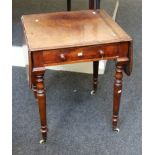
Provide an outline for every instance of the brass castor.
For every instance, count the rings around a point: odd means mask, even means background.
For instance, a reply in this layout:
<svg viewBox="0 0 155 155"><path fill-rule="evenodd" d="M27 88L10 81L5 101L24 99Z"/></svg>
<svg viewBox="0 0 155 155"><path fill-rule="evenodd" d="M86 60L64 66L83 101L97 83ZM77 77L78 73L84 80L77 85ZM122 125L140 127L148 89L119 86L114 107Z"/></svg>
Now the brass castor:
<svg viewBox="0 0 155 155"><path fill-rule="evenodd" d="M40 142L38 143L43 144L47 141L43 139L41 140L40 141Z"/></svg>
<svg viewBox="0 0 155 155"><path fill-rule="evenodd" d="M90 93L92 96L95 95L95 90L92 90Z"/></svg>
<svg viewBox="0 0 155 155"><path fill-rule="evenodd" d="M119 132L121 130L118 128L113 128L113 131Z"/></svg>

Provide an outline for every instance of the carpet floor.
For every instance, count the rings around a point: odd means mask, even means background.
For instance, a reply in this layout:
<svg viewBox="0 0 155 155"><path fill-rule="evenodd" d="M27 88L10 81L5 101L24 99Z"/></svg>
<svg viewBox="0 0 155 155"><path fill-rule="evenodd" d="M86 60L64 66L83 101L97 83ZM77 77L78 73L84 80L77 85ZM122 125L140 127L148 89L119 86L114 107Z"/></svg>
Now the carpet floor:
<svg viewBox="0 0 155 155"><path fill-rule="evenodd" d="M48 140L46 144L40 146L39 141L41 137L39 130L40 126L37 103L36 102L31 91L28 86L26 74L26 69L21 67L13 67L12 78L12 86L13 97L12 101L13 115L12 121L13 127L12 129L13 135L12 139L13 143L13 155L141 155L141 131L142 93L142 87L141 48L141 0L120 0L120 5L117 16L117 21L132 37L134 41L134 62L132 75L128 77L124 74L123 85L123 89L121 101L120 115L120 119L119 123L120 133L112 132L111 124L113 93L113 80L115 64L111 61L107 63L105 74L103 76L99 76L99 85L97 93L95 96L91 96L90 93L92 81L92 75L59 71L55 71L47 70L45 77L45 81L47 93L47 101L48 135ZM59 11L65 10L66 6L66 1L62 0L51 0L37 1L13 0L13 45L20 46L22 45L22 33L20 20L20 16L24 14L40 12ZM87 9L87 1L76 0L73 6L73 10ZM111 6L115 6L113 0L103 0L101 6L111 14L112 12Z"/></svg>

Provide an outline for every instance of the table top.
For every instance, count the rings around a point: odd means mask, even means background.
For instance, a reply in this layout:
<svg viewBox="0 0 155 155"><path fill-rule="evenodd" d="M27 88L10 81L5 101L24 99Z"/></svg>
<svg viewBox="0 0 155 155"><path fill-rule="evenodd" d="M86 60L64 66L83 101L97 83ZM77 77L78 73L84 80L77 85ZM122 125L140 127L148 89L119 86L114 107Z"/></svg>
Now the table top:
<svg viewBox="0 0 155 155"><path fill-rule="evenodd" d="M22 22L26 39L27 44L30 51L44 50L62 48L74 47L91 45L102 44L113 43L118 42L131 41L131 37L103 10L85 10L83 11L62 12L52 13L34 14L30 15L26 15L22 16Z"/></svg>

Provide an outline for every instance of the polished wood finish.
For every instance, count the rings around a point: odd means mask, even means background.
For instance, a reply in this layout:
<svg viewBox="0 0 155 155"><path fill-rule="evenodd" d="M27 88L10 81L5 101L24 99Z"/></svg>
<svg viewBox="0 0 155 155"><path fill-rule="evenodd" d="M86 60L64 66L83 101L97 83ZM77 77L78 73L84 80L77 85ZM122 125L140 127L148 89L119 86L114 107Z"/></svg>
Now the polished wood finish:
<svg viewBox="0 0 155 155"><path fill-rule="evenodd" d="M132 71L133 57L133 42L132 41L128 44L130 44L129 47L128 57L129 59L129 63L126 64L124 68L125 73L126 73L129 77Z"/></svg>
<svg viewBox="0 0 155 155"><path fill-rule="evenodd" d="M71 11L71 0L67 0L67 11Z"/></svg>
<svg viewBox="0 0 155 155"><path fill-rule="evenodd" d="M38 57L42 54L42 56L41 56L44 63L44 66L48 66L48 65L52 66L53 65L57 65L68 64L78 62L92 61L92 59L96 60L113 58L116 57L117 53L118 53L117 46L113 44L108 44L110 45L102 45L92 46L82 47L76 48L78 47L72 48L59 49L53 50L49 50L42 52L42 51L36 52L33 55L33 59L42 59ZM43 65L41 64L37 64L41 62L37 61L39 62L34 62L34 66Z"/></svg>
<svg viewBox="0 0 155 155"><path fill-rule="evenodd" d="M93 90L91 92L92 95L96 93L98 82L98 73L99 65L99 61L93 61ZM100 1L98 0L96 0L96 8L95 7L95 0L90 0L89 3L90 9L98 9L100 8Z"/></svg>
<svg viewBox="0 0 155 155"><path fill-rule="evenodd" d="M93 92L94 94L97 90L98 78L98 71L99 65L99 61L94 61L93 64Z"/></svg>
<svg viewBox="0 0 155 155"><path fill-rule="evenodd" d="M39 111L40 115L41 126L41 130L42 136L44 141L46 141L47 137L47 128L46 113L46 97L44 85L44 70L37 72L35 72L36 87L36 91L38 102Z"/></svg>
<svg viewBox="0 0 155 155"><path fill-rule="evenodd" d="M89 9L95 9L95 5L94 2L96 0L89 0Z"/></svg>
<svg viewBox="0 0 155 155"><path fill-rule="evenodd" d="M35 77L36 76L32 75L32 90L36 99L37 99L37 89Z"/></svg>
<svg viewBox="0 0 155 155"><path fill-rule="evenodd" d="M86 10L82 11L64 12L54 13L36 14L30 15L26 15L22 17L23 22L26 33L28 47L30 51L47 50L52 49L63 48L76 47L90 45L104 44L118 42L126 41L130 41L131 39L120 27L120 26L115 23L107 13L103 10Z"/></svg>
<svg viewBox="0 0 155 155"><path fill-rule="evenodd" d="M130 36L117 24L113 21L111 17L103 10L86 10L84 11L65 12L53 13L27 15L23 16L22 19L26 43L28 48L28 76L30 88L32 89L37 100L39 108L41 124L41 131L44 142L47 138L46 106L46 98L44 85L44 81L43 77L47 66L51 66L67 64L80 62L84 62L93 61L93 91L97 91L98 67L99 60L112 60L116 61L116 69L114 87L114 95L113 110L112 125L114 130L118 129L117 128L119 110L120 100L122 89L122 85L123 71L128 75L130 75L132 68L132 40Z"/></svg>
<svg viewBox="0 0 155 155"><path fill-rule="evenodd" d="M122 91L122 86L123 70L123 66L120 62L116 62L116 71L115 75L114 88L114 94L113 101L114 99L113 104L113 115L112 120L113 130L115 130L117 128L118 116L120 104L120 100Z"/></svg>

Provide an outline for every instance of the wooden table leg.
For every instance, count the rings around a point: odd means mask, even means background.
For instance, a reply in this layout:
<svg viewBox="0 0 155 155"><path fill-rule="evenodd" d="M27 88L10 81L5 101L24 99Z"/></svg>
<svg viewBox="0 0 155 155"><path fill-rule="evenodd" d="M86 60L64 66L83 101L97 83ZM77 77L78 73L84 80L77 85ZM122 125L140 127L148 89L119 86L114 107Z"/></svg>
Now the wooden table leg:
<svg viewBox="0 0 155 155"><path fill-rule="evenodd" d="M114 131L118 131L119 133L119 128L117 128L118 118L119 112L120 102L122 89L122 85L123 71L123 65L122 65L118 63L117 62L116 67L115 79L114 84L114 92L113 107L113 112L112 123L113 129Z"/></svg>
<svg viewBox="0 0 155 155"><path fill-rule="evenodd" d="M94 0L89 0L89 9L94 9Z"/></svg>
<svg viewBox="0 0 155 155"><path fill-rule="evenodd" d="M94 95L97 90L98 80L98 73L99 61L94 61L93 64L93 90L91 91L91 95Z"/></svg>
<svg viewBox="0 0 155 155"><path fill-rule="evenodd" d="M36 81L34 75L32 75L32 90L34 94L34 96L37 100L37 92Z"/></svg>
<svg viewBox="0 0 155 155"><path fill-rule="evenodd" d="M43 138L40 142L41 143L42 143L46 142L47 136L47 127L46 112L46 97L44 85L44 72L40 72L36 74L35 75L36 84L37 92L38 104L40 116L41 126L42 139Z"/></svg>
<svg viewBox="0 0 155 155"><path fill-rule="evenodd" d="M67 11L71 11L71 0L67 0Z"/></svg>
<svg viewBox="0 0 155 155"><path fill-rule="evenodd" d="M98 78L98 73L99 61L94 61L93 64L93 91L92 89L91 93L93 96L97 90ZM90 9L94 9L95 8L94 4L94 0L89 0L89 5ZM96 0L96 9L100 9L100 0Z"/></svg>

